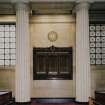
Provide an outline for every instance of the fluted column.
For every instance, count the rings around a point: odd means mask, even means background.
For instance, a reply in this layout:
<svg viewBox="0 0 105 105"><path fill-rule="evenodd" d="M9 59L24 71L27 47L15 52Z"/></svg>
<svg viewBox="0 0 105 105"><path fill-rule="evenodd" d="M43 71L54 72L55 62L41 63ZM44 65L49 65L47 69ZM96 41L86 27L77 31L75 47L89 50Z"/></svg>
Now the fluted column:
<svg viewBox="0 0 105 105"><path fill-rule="evenodd" d="M89 8L89 4L86 2L83 2L79 3L76 7L76 101L81 102L88 102L88 98L90 95L90 90L91 92L90 85L90 64L89 49L89 11L88 13Z"/></svg>
<svg viewBox="0 0 105 105"><path fill-rule="evenodd" d="M29 40L30 42L29 31L29 12L28 5L24 3L20 3L20 2L16 4L16 90L15 94L16 102L19 103L23 103L23 102L25 103L30 102L30 61L29 57L30 59L29 48L30 44Z"/></svg>

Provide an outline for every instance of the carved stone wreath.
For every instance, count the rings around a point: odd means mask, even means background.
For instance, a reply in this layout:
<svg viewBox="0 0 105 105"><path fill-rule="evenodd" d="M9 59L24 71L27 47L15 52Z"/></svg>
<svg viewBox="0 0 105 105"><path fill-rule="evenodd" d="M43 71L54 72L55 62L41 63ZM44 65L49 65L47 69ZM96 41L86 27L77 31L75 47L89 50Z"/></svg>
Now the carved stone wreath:
<svg viewBox="0 0 105 105"><path fill-rule="evenodd" d="M50 40L52 42L56 41L58 37L58 36L57 32L53 31L50 31L48 34L48 40Z"/></svg>

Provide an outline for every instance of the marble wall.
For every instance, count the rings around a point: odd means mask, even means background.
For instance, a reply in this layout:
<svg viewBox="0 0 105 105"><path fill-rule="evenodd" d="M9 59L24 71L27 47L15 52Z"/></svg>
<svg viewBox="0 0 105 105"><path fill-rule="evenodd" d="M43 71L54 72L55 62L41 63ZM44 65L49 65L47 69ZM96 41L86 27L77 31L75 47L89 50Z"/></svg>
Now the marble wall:
<svg viewBox="0 0 105 105"><path fill-rule="evenodd" d="M30 26L31 44L31 50L32 52L33 47L49 47L53 45L53 46L58 47L73 47L73 71L75 71L75 52L75 18L70 15L42 15L44 16L39 16L31 17L30 22ZM32 97L75 97L75 78L72 79L74 80L40 80L34 81L32 79L32 89L31 94L32 92ZM50 40L48 40L48 33L51 31L55 31L58 35L57 40L54 42L50 42ZM31 62L31 75L33 71L32 72L33 65L32 65L33 63ZM31 52L31 60L32 62L33 57Z"/></svg>
<svg viewBox="0 0 105 105"><path fill-rule="evenodd" d="M54 15L49 16L47 15L43 15L41 16L34 16L30 17L30 50L31 64L30 68L31 76L31 97L75 97L75 57L75 18L70 15L62 15L56 16L58 15L52 16ZM33 77L33 65L32 56L33 58L32 51L33 47L46 47L50 46L53 45L59 47L65 47L72 46L73 48L73 80L42 80L44 81L36 80L38 81L33 80L32 75ZM105 89L105 66L91 66L91 92L93 97L94 95L94 91L97 90ZM13 97L15 94L15 67L9 68L6 67L5 69L0 67L0 90L9 90L13 91ZM56 31L58 34L58 38L56 42L52 43L48 40L48 32L52 31L52 30ZM16 21L15 16L0 16L0 22L14 22Z"/></svg>

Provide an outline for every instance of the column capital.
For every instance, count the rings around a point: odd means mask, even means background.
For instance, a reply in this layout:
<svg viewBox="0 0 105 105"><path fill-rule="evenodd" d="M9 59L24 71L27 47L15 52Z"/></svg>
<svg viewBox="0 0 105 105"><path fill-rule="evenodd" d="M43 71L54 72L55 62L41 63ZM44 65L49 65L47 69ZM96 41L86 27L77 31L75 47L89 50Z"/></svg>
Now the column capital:
<svg viewBox="0 0 105 105"><path fill-rule="evenodd" d="M77 2L77 4L75 8L76 10L77 11L84 8L88 10L90 6L90 2L89 2L85 0L86 1L80 0L82 1Z"/></svg>
<svg viewBox="0 0 105 105"><path fill-rule="evenodd" d="M29 11L29 6L27 2L16 2L15 5L15 9L18 10L24 10Z"/></svg>
<svg viewBox="0 0 105 105"><path fill-rule="evenodd" d="M29 0L11 0L12 4L13 3L16 10L24 10L22 9L26 10L29 10L29 6L28 3L29 5Z"/></svg>

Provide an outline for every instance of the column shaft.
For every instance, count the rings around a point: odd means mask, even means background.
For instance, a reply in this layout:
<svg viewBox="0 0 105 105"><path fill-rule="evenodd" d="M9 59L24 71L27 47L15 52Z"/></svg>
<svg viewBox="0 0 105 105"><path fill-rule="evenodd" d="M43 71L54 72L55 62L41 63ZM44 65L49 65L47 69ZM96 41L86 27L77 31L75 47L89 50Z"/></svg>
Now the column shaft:
<svg viewBox="0 0 105 105"><path fill-rule="evenodd" d="M15 99L16 97L16 102L29 102L30 100L30 61L29 57L30 59L29 48L30 43L29 40L30 42L29 33L29 17L28 8L27 4L22 3L18 3L16 6L16 92Z"/></svg>
<svg viewBox="0 0 105 105"><path fill-rule="evenodd" d="M88 12L89 4L85 2L78 4L76 10L77 8L76 13L76 101L81 102L88 102L88 98L90 95L90 63L89 48L89 14Z"/></svg>

